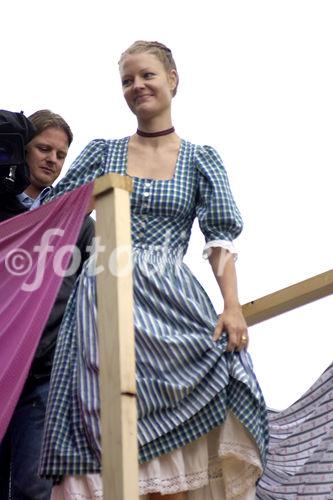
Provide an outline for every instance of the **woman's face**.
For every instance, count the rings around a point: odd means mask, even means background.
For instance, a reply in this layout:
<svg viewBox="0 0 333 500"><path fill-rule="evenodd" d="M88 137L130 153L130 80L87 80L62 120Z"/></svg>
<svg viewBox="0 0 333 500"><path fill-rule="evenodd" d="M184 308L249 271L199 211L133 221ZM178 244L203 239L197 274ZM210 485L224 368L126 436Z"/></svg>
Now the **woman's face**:
<svg viewBox="0 0 333 500"><path fill-rule="evenodd" d="M120 72L124 97L130 109L138 118L147 119L157 116L162 113L171 106L172 94L177 82L177 75L175 70L171 70L167 72L164 66L155 55L146 52L126 55L120 64Z"/></svg>

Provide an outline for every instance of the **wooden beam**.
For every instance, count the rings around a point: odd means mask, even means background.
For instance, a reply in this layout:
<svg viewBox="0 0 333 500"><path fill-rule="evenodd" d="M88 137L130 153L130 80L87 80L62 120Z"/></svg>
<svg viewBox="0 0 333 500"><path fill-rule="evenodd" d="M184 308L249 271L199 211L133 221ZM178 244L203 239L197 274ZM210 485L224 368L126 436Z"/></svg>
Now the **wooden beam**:
<svg viewBox="0 0 333 500"><path fill-rule="evenodd" d="M248 326L251 326L301 306L305 305L314 301L325 297L333 293L333 269L323 273L265 296L245 304L242 307Z"/></svg>
<svg viewBox="0 0 333 500"><path fill-rule="evenodd" d="M104 250L97 253L97 287L100 375L101 423L103 496L104 500L135 500L139 499L138 488L138 467L135 363L131 253L129 189L131 191L131 179L115 174L110 174L95 181L96 217L96 234L100 237L99 246L105 246Z"/></svg>

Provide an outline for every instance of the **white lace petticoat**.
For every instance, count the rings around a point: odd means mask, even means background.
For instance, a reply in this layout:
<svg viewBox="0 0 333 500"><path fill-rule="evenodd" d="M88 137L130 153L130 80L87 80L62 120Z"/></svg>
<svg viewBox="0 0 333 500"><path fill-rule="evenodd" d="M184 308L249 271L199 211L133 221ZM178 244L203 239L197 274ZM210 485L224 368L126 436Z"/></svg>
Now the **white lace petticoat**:
<svg viewBox="0 0 333 500"><path fill-rule="evenodd" d="M223 425L214 429L206 435L182 448L177 449L168 454L156 458L139 466L139 486L140 500L149 500L149 493L159 492L163 495L172 494L188 490L187 500L255 500L255 483L262 473L262 466L257 446L255 442L248 432L230 411ZM101 475L97 474L78 476L66 476L60 485L54 486L50 500L101 500L103 496Z"/></svg>

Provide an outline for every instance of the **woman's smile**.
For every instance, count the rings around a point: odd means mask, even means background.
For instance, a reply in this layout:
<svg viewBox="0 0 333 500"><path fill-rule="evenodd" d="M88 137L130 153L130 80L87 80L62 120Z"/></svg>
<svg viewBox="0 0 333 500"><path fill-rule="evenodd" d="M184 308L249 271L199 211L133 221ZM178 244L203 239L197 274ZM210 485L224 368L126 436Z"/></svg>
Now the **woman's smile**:
<svg viewBox="0 0 333 500"><path fill-rule="evenodd" d="M144 95L139 95L134 98L134 102L137 104L138 103L144 102L151 99L150 98L154 95L150 94L142 94Z"/></svg>

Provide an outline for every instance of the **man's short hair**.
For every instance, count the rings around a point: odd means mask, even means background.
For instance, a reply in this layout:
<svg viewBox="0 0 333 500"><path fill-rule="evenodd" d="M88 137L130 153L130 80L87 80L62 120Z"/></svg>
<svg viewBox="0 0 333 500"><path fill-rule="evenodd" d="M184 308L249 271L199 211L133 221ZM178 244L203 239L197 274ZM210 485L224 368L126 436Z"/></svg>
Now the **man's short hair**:
<svg viewBox="0 0 333 500"><path fill-rule="evenodd" d="M73 134L69 126L65 120L58 114L54 113L49 110L45 109L46 110L41 110L37 111L28 117L29 119L37 129L37 135L41 133L48 128L57 128L62 129L66 133L68 140L68 145L69 147L73 139Z"/></svg>

